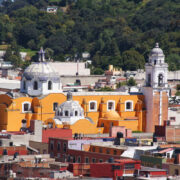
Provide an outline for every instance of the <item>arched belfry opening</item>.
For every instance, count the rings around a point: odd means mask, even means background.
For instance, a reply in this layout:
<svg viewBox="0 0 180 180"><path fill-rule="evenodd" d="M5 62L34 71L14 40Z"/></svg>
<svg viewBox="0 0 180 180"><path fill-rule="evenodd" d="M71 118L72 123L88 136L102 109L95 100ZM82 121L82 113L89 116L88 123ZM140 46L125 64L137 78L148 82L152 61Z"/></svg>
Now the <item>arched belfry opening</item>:
<svg viewBox="0 0 180 180"><path fill-rule="evenodd" d="M52 81L48 81L48 90L52 90Z"/></svg>
<svg viewBox="0 0 180 180"><path fill-rule="evenodd" d="M158 77L158 86L161 87L163 86L163 74L159 74Z"/></svg>
<svg viewBox="0 0 180 180"><path fill-rule="evenodd" d="M34 90L38 90L38 82L36 81L34 81L33 88Z"/></svg>

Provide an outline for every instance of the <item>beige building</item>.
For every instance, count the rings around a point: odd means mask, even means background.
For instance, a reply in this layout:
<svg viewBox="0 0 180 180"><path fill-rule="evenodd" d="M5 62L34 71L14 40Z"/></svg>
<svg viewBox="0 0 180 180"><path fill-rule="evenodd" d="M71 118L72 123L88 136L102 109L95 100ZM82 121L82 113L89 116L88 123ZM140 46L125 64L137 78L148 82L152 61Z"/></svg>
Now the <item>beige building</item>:
<svg viewBox="0 0 180 180"><path fill-rule="evenodd" d="M51 62L50 65L55 69L58 71L60 76L69 76L73 75L74 76L78 74L79 75L87 76L90 75L90 69L88 68L86 68L86 66L85 62Z"/></svg>

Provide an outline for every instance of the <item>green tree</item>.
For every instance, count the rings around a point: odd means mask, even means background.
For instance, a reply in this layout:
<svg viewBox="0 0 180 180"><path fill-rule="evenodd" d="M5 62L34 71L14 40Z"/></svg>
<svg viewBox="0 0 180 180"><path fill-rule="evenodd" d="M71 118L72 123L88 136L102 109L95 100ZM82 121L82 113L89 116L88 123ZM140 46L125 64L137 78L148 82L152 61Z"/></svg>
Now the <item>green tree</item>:
<svg viewBox="0 0 180 180"><path fill-rule="evenodd" d="M124 52L123 52L122 56L123 64L123 69L126 70L131 70L133 71L139 69L143 69L144 67L145 62L144 58L140 53L135 50L128 50Z"/></svg>
<svg viewBox="0 0 180 180"><path fill-rule="evenodd" d="M9 58L9 61L13 64L14 68L16 68L21 67L22 63L22 62L21 58L15 55L11 55Z"/></svg>
<svg viewBox="0 0 180 180"><path fill-rule="evenodd" d="M97 75L101 75L105 73L104 72L101 68L94 68L91 70L91 74Z"/></svg>
<svg viewBox="0 0 180 180"><path fill-rule="evenodd" d="M54 51L50 48L46 48L45 51L46 52L45 55L48 60L51 60L54 54Z"/></svg>
<svg viewBox="0 0 180 180"><path fill-rule="evenodd" d="M134 78L131 77L127 82L127 85L130 86L136 86L136 82Z"/></svg>
<svg viewBox="0 0 180 180"><path fill-rule="evenodd" d="M178 91L180 91L180 84L177 84L176 89Z"/></svg>
<svg viewBox="0 0 180 180"><path fill-rule="evenodd" d="M175 71L180 69L180 56L177 54L171 54L167 56L166 60L169 66L169 70L171 71Z"/></svg>
<svg viewBox="0 0 180 180"><path fill-rule="evenodd" d="M12 51L11 47L8 47L6 50L6 51L3 58L4 58L4 61L9 61L9 59L12 55Z"/></svg>
<svg viewBox="0 0 180 180"><path fill-rule="evenodd" d="M105 87L107 86L104 87L97 90L98 91L113 91L113 89L109 87Z"/></svg>

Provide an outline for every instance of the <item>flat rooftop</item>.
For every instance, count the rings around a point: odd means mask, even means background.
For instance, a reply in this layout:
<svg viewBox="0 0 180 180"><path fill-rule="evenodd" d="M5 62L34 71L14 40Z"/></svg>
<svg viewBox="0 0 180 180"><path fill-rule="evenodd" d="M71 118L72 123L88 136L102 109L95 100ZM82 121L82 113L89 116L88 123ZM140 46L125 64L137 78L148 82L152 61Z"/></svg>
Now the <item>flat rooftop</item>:
<svg viewBox="0 0 180 180"><path fill-rule="evenodd" d="M123 145L114 145L114 142L110 141L106 142L94 142L90 144L93 146L104 147L118 149L127 150L128 147Z"/></svg>

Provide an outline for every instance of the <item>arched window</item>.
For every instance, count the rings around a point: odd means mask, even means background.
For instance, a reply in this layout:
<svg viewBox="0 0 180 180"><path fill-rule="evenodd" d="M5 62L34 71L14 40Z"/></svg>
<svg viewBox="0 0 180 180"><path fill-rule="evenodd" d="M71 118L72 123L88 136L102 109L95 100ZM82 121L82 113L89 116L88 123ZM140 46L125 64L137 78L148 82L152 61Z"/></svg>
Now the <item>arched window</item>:
<svg viewBox="0 0 180 180"><path fill-rule="evenodd" d="M67 111L64 112L65 116L69 116L69 111L65 110Z"/></svg>
<svg viewBox="0 0 180 180"><path fill-rule="evenodd" d="M108 111L113 110L115 110L115 101L111 100L107 102L107 109Z"/></svg>
<svg viewBox="0 0 180 180"><path fill-rule="evenodd" d="M31 103L29 102L25 102L23 103L22 104L22 112L25 113L31 110Z"/></svg>
<svg viewBox="0 0 180 180"><path fill-rule="evenodd" d="M97 111L97 102L95 101L90 101L89 104L89 111Z"/></svg>
<svg viewBox="0 0 180 180"><path fill-rule="evenodd" d="M59 103L55 102L53 104L53 111L56 111L57 107L58 109L58 104Z"/></svg>
<svg viewBox="0 0 180 180"><path fill-rule="evenodd" d="M75 114L75 116L78 116L78 111L76 109Z"/></svg>
<svg viewBox="0 0 180 180"><path fill-rule="evenodd" d="M48 90L52 90L52 81L48 81Z"/></svg>
<svg viewBox="0 0 180 180"><path fill-rule="evenodd" d="M133 111L133 101L126 101L125 104L125 111Z"/></svg>
<svg viewBox="0 0 180 180"><path fill-rule="evenodd" d="M38 90L38 82L36 81L34 81L33 88L34 90Z"/></svg>
<svg viewBox="0 0 180 180"><path fill-rule="evenodd" d="M148 74L147 79L147 86L151 86L151 74Z"/></svg>
<svg viewBox="0 0 180 180"><path fill-rule="evenodd" d="M26 90L26 81L24 79L23 84L23 89Z"/></svg>

